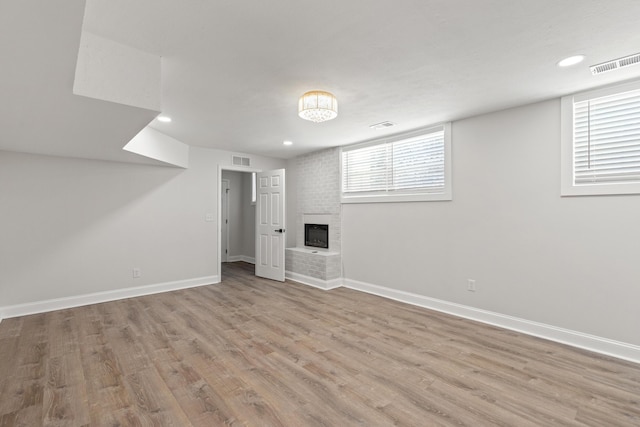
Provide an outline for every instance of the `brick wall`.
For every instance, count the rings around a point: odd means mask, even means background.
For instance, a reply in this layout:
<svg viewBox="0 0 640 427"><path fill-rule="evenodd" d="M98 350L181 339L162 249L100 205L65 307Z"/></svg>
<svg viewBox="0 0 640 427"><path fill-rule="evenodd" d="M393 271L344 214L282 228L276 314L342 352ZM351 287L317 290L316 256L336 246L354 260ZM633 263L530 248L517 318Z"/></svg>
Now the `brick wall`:
<svg viewBox="0 0 640 427"><path fill-rule="evenodd" d="M288 183L289 188L295 188L296 194L296 247L304 248L304 228L305 218L309 223L329 224L329 252L335 252L337 255L326 256L300 252L287 251L286 260L286 270L324 280L331 280L341 277L341 221L339 148L332 148L300 156L295 159L294 166L296 179L296 183Z"/></svg>
<svg viewBox="0 0 640 427"><path fill-rule="evenodd" d="M314 254L310 252L303 252L292 249L287 249L285 262L286 268L289 271L313 278L329 281L341 277L341 256L338 252L332 255L324 255Z"/></svg>
<svg viewBox="0 0 640 427"><path fill-rule="evenodd" d="M333 148L301 156L296 159L297 177L296 242L296 246L304 247L304 215L323 216L329 226L329 251L340 252L341 248L341 218L339 160L339 148Z"/></svg>

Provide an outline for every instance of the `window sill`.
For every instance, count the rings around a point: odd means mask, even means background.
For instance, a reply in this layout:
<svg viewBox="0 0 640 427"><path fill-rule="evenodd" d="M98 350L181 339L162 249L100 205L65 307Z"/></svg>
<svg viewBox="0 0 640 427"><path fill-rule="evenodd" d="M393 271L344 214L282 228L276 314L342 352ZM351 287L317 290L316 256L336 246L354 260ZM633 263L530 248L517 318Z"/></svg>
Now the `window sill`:
<svg viewBox="0 0 640 427"><path fill-rule="evenodd" d="M379 195L347 196L341 195L341 204L362 203L387 203L410 202L452 201L452 194L448 193L439 193L437 194L414 194L392 195Z"/></svg>
<svg viewBox="0 0 640 427"><path fill-rule="evenodd" d="M620 195L636 195L640 194L640 184L636 183L620 184L622 183L612 184L575 185L567 184L569 185L563 183L561 190L561 197L586 196L597 196Z"/></svg>

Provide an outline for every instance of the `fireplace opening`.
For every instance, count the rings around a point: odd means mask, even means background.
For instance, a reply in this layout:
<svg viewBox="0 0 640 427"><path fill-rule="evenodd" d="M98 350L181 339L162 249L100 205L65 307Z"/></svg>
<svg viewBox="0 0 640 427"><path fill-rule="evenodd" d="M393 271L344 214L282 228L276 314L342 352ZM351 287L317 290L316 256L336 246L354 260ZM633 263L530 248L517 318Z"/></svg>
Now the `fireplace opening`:
<svg viewBox="0 0 640 427"><path fill-rule="evenodd" d="M324 224L304 224L305 236L305 246L315 247L329 249L329 244L328 225Z"/></svg>

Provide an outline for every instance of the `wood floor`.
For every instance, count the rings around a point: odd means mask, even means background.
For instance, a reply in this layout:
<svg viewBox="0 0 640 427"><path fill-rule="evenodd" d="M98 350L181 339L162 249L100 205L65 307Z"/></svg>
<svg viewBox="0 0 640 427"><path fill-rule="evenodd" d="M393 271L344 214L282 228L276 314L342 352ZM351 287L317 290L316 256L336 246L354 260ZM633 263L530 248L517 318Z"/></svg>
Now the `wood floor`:
<svg viewBox="0 0 640 427"><path fill-rule="evenodd" d="M346 289L323 291L291 282L281 283L253 278L248 264L225 265L222 284L5 320L0 323L0 426L323 426L640 426L640 366L511 332Z"/></svg>

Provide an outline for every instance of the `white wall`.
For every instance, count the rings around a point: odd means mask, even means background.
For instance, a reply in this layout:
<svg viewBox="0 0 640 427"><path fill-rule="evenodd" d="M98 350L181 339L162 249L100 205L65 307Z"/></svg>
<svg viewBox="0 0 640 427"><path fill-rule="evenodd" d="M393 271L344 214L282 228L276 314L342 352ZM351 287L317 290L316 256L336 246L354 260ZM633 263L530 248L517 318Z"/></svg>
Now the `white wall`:
<svg viewBox="0 0 640 427"><path fill-rule="evenodd" d="M231 165L231 152L192 147L188 170L164 167L32 155L0 151L0 307L126 288L219 275L217 263L217 222L205 222L207 212L216 215L218 207L218 164ZM283 168L286 161L251 155L253 167L268 169ZM142 277L133 280L131 271L135 266L141 269Z"/></svg>
<svg viewBox="0 0 640 427"><path fill-rule="evenodd" d="M560 198L560 101L553 100L459 121L453 124L453 202L357 204L343 205L343 257L345 278L414 293L633 344L640 344L640 206L640 196ZM477 292L466 291L468 278L476 280Z"/></svg>

